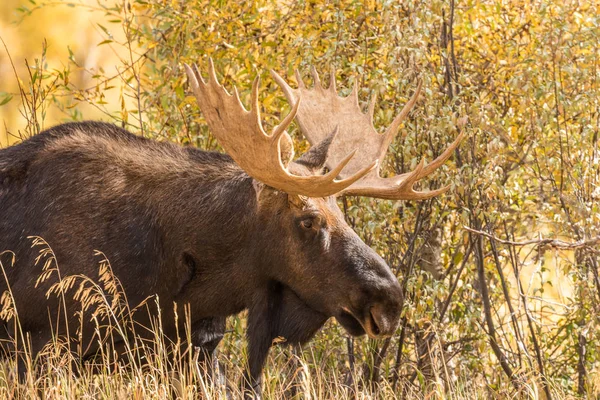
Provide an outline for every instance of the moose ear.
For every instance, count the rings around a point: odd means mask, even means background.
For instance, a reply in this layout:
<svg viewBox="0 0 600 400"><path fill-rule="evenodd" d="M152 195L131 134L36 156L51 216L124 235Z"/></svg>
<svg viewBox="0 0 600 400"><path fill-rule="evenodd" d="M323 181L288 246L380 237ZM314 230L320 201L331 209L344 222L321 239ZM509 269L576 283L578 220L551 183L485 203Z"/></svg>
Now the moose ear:
<svg viewBox="0 0 600 400"><path fill-rule="evenodd" d="M338 132L337 126L331 134L330 134L318 144L312 147L298 159L293 162L307 167L313 170L320 170L324 167L327 160L328 152L329 148L331 144L335 138Z"/></svg>

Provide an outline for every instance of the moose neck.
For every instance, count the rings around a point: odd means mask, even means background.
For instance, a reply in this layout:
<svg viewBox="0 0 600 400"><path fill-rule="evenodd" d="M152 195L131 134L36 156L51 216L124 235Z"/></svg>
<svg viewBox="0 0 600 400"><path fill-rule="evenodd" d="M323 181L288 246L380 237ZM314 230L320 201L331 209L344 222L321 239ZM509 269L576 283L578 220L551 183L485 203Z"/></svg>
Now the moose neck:
<svg viewBox="0 0 600 400"><path fill-rule="evenodd" d="M176 175L162 181L160 202L149 202L160 205L155 209L165 232L179 232L166 238L165 249L174 252L166 258L178 261L176 268L188 268L189 278L182 286L175 301L191 304L193 316L198 317L234 314L248 307L256 290L266 284L261 263L261 253L253 243L259 235L260 225L257 220L256 193L251 179L228 158L212 153L202 153L213 156L211 167L217 165L219 173L203 170L204 166L200 164L197 172ZM222 301L224 292L232 294L226 303Z"/></svg>

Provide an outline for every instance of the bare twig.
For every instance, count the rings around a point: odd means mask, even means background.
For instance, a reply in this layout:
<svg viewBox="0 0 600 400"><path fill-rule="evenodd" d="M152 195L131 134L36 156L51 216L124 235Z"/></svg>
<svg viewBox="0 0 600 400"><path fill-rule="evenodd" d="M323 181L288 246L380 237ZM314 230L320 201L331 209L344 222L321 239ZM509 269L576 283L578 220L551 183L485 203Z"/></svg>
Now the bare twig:
<svg viewBox="0 0 600 400"><path fill-rule="evenodd" d="M499 243L514 246L519 246L536 245L540 247L547 247L565 250L572 250L586 247L590 247L595 245L600 244L600 236L585 240L579 240L575 242L568 242L558 239L546 238L532 239L520 242L509 240L501 239L487 232L476 230L466 226L463 226L464 229L475 234L484 236Z"/></svg>
<svg viewBox="0 0 600 400"><path fill-rule="evenodd" d="M484 312L484 317L488 330L489 343L503 370L515 388L515 389L520 390L521 386L518 380L518 377L514 373L506 354L504 354L498 343L496 335L496 328L494 325L492 314L492 310L487 283L485 275L483 245L481 238L471 238L472 244L474 245L480 290Z"/></svg>
<svg viewBox="0 0 600 400"><path fill-rule="evenodd" d="M527 298L524 293L522 285L519 277L517 259L513 247L510 253L511 257L510 258L513 268L513 270L519 291L519 296L522 302L525 312L528 327L530 332L530 336L534 349L541 379L542 386L547 400L551 400L552 398L545 370L543 355L537 337L529 310L528 305ZM499 259L498 251L494 240L490 239L490 243L492 251L500 276L503 277L502 269ZM515 317L511 313L511 317L515 319L514 323L515 327L515 334L517 335L517 339L521 341L523 348L527 349L521 333ZM514 313L509 298L507 302L511 308L511 312ZM508 231L507 232L507 237L510 237Z"/></svg>
<svg viewBox="0 0 600 400"><path fill-rule="evenodd" d="M518 344L521 343L525 347L521 330L520 326L518 322L515 310L512 304L511 298L506 280L498 252L496 246L495 240L490 239L490 243L495 266L497 270L500 281L503 294L507 305L509 310L509 314L515 335L515 340L516 338ZM521 352L517 352L519 359L519 363L521 363Z"/></svg>
<svg viewBox="0 0 600 400"><path fill-rule="evenodd" d="M577 368L578 372L578 384L577 393L584 396L585 392L587 373L585 363L586 352L587 354L586 347L587 341L585 336L581 331L578 336L578 342L577 346L578 360Z"/></svg>
<svg viewBox="0 0 600 400"><path fill-rule="evenodd" d="M450 303L452 299L463 271L466 266L470 256L472 249L471 243L469 243L461 264L447 297L445 301L440 309L439 316L439 321L443 322L446 312Z"/></svg>

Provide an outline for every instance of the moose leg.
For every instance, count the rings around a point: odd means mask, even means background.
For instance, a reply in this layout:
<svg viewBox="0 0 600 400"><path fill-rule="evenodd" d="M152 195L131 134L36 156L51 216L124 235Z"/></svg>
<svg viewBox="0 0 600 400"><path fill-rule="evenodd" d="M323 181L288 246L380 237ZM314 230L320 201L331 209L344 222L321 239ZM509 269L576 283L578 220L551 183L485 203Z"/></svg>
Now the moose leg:
<svg viewBox="0 0 600 400"><path fill-rule="evenodd" d="M327 320L326 316L310 308L289 288L279 283L269 284L269 290L257 299L249 311L248 322L248 329L249 355L247 376L244 383L244 391L246 398L260 399L262 370L269 350L275 338L281 337L284 343L290 344L299 349L300 345L311 339Z"/></svg>
<svg viewBox="0 0 600 400"><path fill-rule="evenodd" d="M243 381L242 390L244 394L244 399L251 399L258 400L262 399L261 388L262 383L261 379L262 371L271 343L273 336L271 331L273 315L276 310L276 304L277 300L276 296L269 296L269 293L265 293L257 297L249 310L248 317L247 337L248 341L248 367Z"/></svg>

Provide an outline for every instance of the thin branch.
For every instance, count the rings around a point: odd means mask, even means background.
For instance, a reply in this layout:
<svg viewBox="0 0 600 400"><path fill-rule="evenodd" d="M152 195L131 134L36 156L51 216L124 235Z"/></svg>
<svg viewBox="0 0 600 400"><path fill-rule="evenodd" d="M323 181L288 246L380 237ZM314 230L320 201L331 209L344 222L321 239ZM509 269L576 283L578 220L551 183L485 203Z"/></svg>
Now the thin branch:
<svg viewBox="0 0 600 400"><path fill-rule="evenodd" d="M575 242L568 242L558 239L545 238L533 239L519 242L510 240L501 239L487 232L476 230L466 226L463 226L464 229L474 234L481 235L500 243L513 246L519 246L536 245L540 247L547 247L566 250L572 250L596 245L600 243L600 236L585 240L579 240Z"/></svg>
<svg viewBox="0 0 600 400"><path fill-rule="evenodd" d="M503 370L515 388L520 391L521 387L518 378L514 373L508 358L503 352L496 337L496 328L494 325L492 314L492 310L485 273L484 263L483 244L481 238L470 238L471 242L474 246L475 252L480 291L484 312L484 319L488 329L487 335L488 335L490 345Z"/></svg>
<svg viewBox="0 0 600 400"><path fill-rule="evenodd" d="M451 301L460 279L463 271L466 266L470 256L472 249L471 243L469 243L460 267L457 273L453 283L450 289L447 297L440 310L439 315L439 321L443 322L446 312Z"/></svg>
<svg viewBox="0 0 600 400"><path fill-rule="evenodd" d="M513 246L510 250L510 259L517 284L519 295L523 305L532 343L533 344L542 385L547 400L551 400L552 398L545 370L543 355L537 337L534 327L532 318L529 312L527 298L524 293L521 281L519 275L519 270L517 258ZM490 239L490 242L496 263L500 268L498 252L494 241ZM510 237L507 229L506 233L507 237ZM525 343L523 341L523 348L526 349Z"/></svg>

